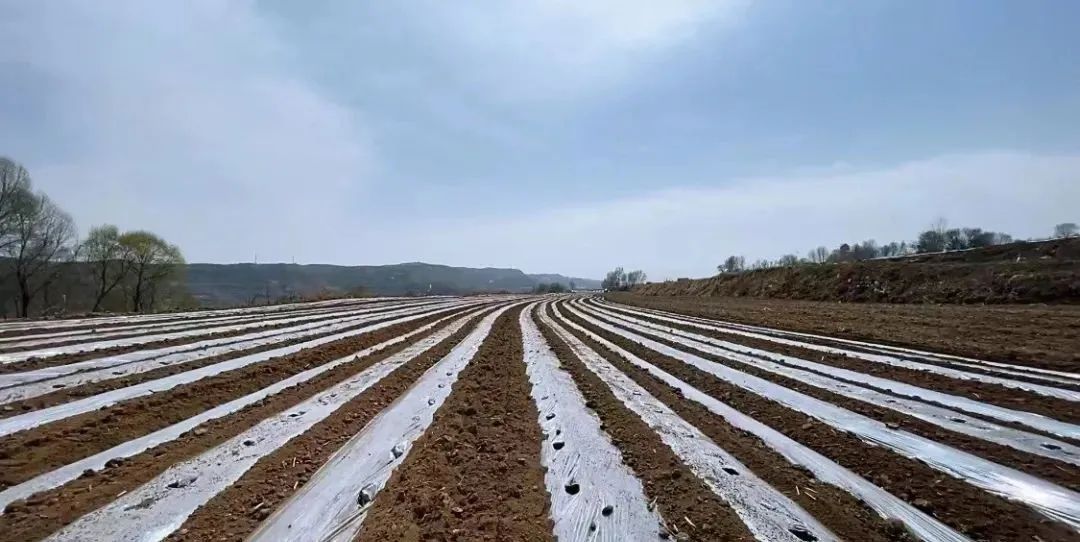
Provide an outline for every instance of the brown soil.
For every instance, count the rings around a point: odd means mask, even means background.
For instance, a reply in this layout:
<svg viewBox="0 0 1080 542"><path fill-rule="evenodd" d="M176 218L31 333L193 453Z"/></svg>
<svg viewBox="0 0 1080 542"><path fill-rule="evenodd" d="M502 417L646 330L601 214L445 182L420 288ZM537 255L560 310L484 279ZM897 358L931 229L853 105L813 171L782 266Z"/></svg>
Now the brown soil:
<svg viewBox="0 0 1080 542"><path fill-rule="evenodd" d="M1080 469L1075 469L1064 463L944 429L938 426L892 410L886 409L811 386L800 381L696 350L655 337L649 338L666 345L733 368L739 371L759 377L886 423L900 425L905 430L988 459L997 463L1011 467L1065 486L1075 491L1080 489ZM617 322L608 322L624 329Z"/></svg>
<svg viewBox="0 0 1080 542"><path fill-rule="evenodd" d="M421 437L375 501L358 538L371 541L416 540L552 541L553 537L549 514L549 501L540 460L542 437L525 370L517 308L502 315L470 364L462 372L449 397L437 413L432 424Z"/></svg>
<svg viewBox="0 0 1080 542"><path fill-rule="evenodd" d="M605 295L614 302L720 320L914 348L981 359L1066 371L1080 371L1080 306L992 306L900 305L753 299L728 297L668 297L615 293Z"/></svg>
<svg viewBox="0 0 1080 542"><path fill-rule="evenodd" d="M0 487L6 487L26 480L33 476L99 452L180 421L218 405L253 392L300 372L385 341L435 320L439 315L428 318L401 324L263 362L184 385L165 392L149 395L10 435L0 439L0 459L5 460ZM334 374L346 374L339 367Z"/></svg>
<svg viewBox="0 0 1080 542"><path fill-rule="evenodd" d="M800 412L790 409L723 381L674 359L663 356L627 340L595 328L570 315L573 320L628 351L648 361L698 389L759 420L768 420L768 425L831 459L903 499L918 505L951 527L977 540L1011 541L1037 536L1044 540L1080 540L1080 535L1062 524L1049 521L1029 508L993 495L932 469L920 462L902 457L885 449L867 444L856 437L833 429ZM641 380L654 378L634 371ZM595 344L600 351L607 350Z"/></svg>
<svg viewBox="0 0 1080 542"><path fill-rule="evenodd" d="M598 377L586 368L565 343L551 329L537 321L541 331L561 362L563 368L568 371L586 400L586 406L592 409L600 419L604 430L620 450L624 462L642 482L647 498L654 503L660 515L670 523L666 528L658 525L658 532L676 533L684 532L696 540L753 540L752 535L734 511L685 465L648 425L624 406Z"/></svg>
<svg viewBox="0 0 1080 542"><path fill-rule="evenodd" d="M360 322L332 333L328 332L301 338L296 338L268 345L228 353L184 363L171 365L125 377L116 378L82 385L63 388L48 394L6 404L0 414L0 418L11 416L60 404L112 390L126 387L211 365L231 359L285 347L314 340L328 335L340 333L365 327L391 319L393 317ZM420 320L424 324L442 317L450 313L441 314ZM121 370L123 366L118 366L114 369Z"/></svg>
<svg viewBox="0 0 1080 542"><path fill-rule="evenodd" d="M1039 243L1020 243L978 250L894 260L870 260L840 263L808 264L736 273L724 273L705 279L687 279L642 285L635 288L637 294L659 296L721 296L853 302L904 303L1063 303L1080 304L1080 238Z"/></svg>
<svg viewBox="0 0 1080 542"><path fill-rule="evenodd" d="M83 477L57 488L34 495L26 501L12 503L0 518L0 539L31 540L42 538L66 525L79 517L112 501L120 494L134 489L155 477L172 465L218 445L260 422L348 378L407 347L423 337L417 337L356 361L348 363L300 385L290 388L228 416L208 422L178 438L121 461L89 477ZM403 366L355 400L371 402L366 408L376 413L399 389L412 381L404 371L412 371ZM289 443L289 447L313 434L309 432ZM300 470L310 469L311 462L301 464ZM231 486L225 493L241 490L238 486ZM332 423L340 413L327 419L323 423ZM338 412L351 412L349 403ZM196 511L192 518L198 518L202 512ZM262 467L258 463L252 473ZM333 449L327 448L326 453L332 453ZM320 430L318 424L313 430Z"/></svg>
<svg viewBox="0 0 1080 542"><path fill-rule="evenodd" d="M795 357L874 376L954 395L977 398L981 401L1013 409L1032 412L1074 423L1080 422L1080 411L1073 402L1039 395L1032 392L1005 387L1000 385L953 378L924 371L890 366L885 364L862 360L842 355L830 354L743 336L707 330L654 320L643 314L644 319L660 324L750 347ZM1076 389L1076 386L1058 385L1040 382L1044 385L1066 389ZM1013 379L1011 375L1004 376Z"/></svg>
<svg viewBox="0 0 1080 542"><path fill-rule="evenodd" d="M320 316L304 322L270 324L249 329L214 333L179 339L163 340L134 345L89 351L50 357L41 359L33 358L18 362L0 365L0 374L21 372L69 364L77 362L135 352L182 345L211 340L281 329L292 326L329 320L340 316L335 313L324 316ZM379 310L368 314L374 315L397 308L392 307L384 310ZM42 346L31 347L36 350Z"/></svg>
<svg viewBox="0 0 1080 542"><path fill-rule="evenodd" d="M57 347L103 340L115 340L162 333L175 333L213 327L235 325L244 325L263 322L268 326L277 325L278 321L295 317L306 316L302 314L279 313L237 322L206 322L192 321L175 323L178 329L163 331L152 329L127 331L122 334L100 339L99 333L91 333L67 337L53 337L49 343L31 346L13 347L0 346L0 353L9 353L40 349L46 347ZM323 312L305 315L312 317L312 321L320 321L333 315ZM112 332L117 330L100 329L99 332Z"/></svg>
<svg viewBox="0 0 1080 542"><path fill-rule="evenodd" d="M291 440L278 450L260 460L239 480L195 511L168 540L181 541L241 540L255 529L259 523L298 489L347 441L404 392L428 369L436 363L469 333L478 318L474 318L462 329L415 359L400 367L308 431Z"/></svg>
<svg viewBox="0 0 1080 542"><path fill-rule="evenodd" d="M87 318L87 323L73 324L47 329L51 332L61 332L94 329L104 330L115 327L131 325L138 323L130 321L107 322L101 321L105 318L127 315L138 315L138 313L121 313L103 312L97 313L68 314L61 317L64 319ZM334 309L342 309L368 307L373 307L397 302L401 300L386 300L382 301L362 303L356 302L324 307L310 307L279 309L275 311L261 313L269 317L293 313L304 310L315 310L319 308ZM198 322L203 320L226 316L220 311L229 310L225 308L203 308L198 311L206 311L210 313L196 317L187 317L177 314L170 318L164 318L144 323L163 324L178 324L188 322ZM44 330L31 328L14 330L0 331L0 337L13 337L42 332ZM55 320L48 318L8 320L3 322L15 322L20 321L25 323L38 322L48 323ZM166 316L167 312L153 313L158 316ZM143 313L142 316L149 316L149 313Z"/></svg>

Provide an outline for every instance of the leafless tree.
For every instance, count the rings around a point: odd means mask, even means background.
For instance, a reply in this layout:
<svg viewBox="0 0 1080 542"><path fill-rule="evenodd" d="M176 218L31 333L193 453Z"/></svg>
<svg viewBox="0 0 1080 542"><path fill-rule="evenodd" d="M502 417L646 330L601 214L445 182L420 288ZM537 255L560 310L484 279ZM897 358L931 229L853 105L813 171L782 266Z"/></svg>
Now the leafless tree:
<svg viewBox="0 0 1080 542"><path fill-rule="evenodd" d="M17 241L15 222L15 217L18 205L25 200L25 195L31 192L31 182L29 174L23 166L5 157L0 157L0 252L6 252L8 247Z"/></svg>
<svg viewBox="0 0 1080 542"><path fill-rule="evenodd" d="M781 267L795 267L799 263L799 259L796 255L792 254L787 254L782 256L781 256L778 262Z"/></svg>
<svg viewBox="0 0 1080 542"><path fill-rule="evenodd" d="M734 273L739 272L745 269L745 257L736 255L732 255L725 259L724 263L718 266L718 271L722 273Z"/></svg>
<svg viewBox="0 0 1080 542"><path fill-rule="evenodd" d="M28 316L30 303L41 290L53 281L59 270L58 261L65 257L70 257L74 252L72 245L75 235L75 228L72 218L43 194L34 194L27 190L21 190L14 196L11 220L11 238L5 243L3 254L8 257L18 290L18 312L21 317Z"/></svg>
<svg viewBox="0 0 1080 542"><path fill-rule="evenodd" d="M1065 237L1074 237L1080 234L1080 227L1075 223L1062 223L1056 225L1054 229L1054 237L1062 238Z"/></svg>
<svg viewBox="0 0 1080 542"><path fill-rule="evenodd" d="M807 258L810 262L817 263L824 263L827 261L829 253L828 249L824 246L819 246L809 252Z"/></svg>
<svg viewBox="0 0 1080 542"><path fill-rule="evenodd" d="M646 281L647 275L641 270L635 270L627 273L626 278L626 287L632 287L638 284L642 284Z"/></svg>

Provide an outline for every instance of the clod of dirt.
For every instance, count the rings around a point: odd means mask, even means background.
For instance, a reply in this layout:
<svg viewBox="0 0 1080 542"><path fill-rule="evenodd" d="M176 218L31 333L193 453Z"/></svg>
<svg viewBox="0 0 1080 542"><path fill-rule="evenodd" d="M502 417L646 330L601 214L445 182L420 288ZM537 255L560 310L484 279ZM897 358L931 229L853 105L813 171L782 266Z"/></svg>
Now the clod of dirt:
<svg viewBox="0 0 1080 542"><path fill-rule="evenodd" d="M391 451L395 459L399 458L404 455L405 449L405 443L398 443L393 447Z"/></svg>
<svg viewBox="0 0 1080 542"><path fill-rule="evenodd" d="M806 542L814 542L818 540L816 536L803 527L799 526L788 529L792 534L799 539Z"/></svg>
<svg viewBox="0 0 1080 542"><path fill-rule="evenodd" d="M573 495L577 494L580 490L579 484L572 480L564 486L564 489L568 494Z"/></svg>
<svg viewBox="0 0 1080 542"><path fill-rule="evenodd" d="M375 491L375 488L373 484L368 484L362 487L358 495L357 502L359 506L363 507L370 503L373 499Z"/></svg>
<svg viewBox="0 0 1080 542"><path fill-rule="evenodd" d="M613 511L613 506L611 505L606 505L601 511L602 516L607 517L612 515Z"/></svg>
<svg viewBox="0 0 1080 542"><path fill-rule="evenodd" d="M174 489L184 488L191 485L196 481L198 477L194 475L186 477L177 480L170 483L167 487Z"/></svg>
<svg viewBox="0 0 1080 542"><path fill-rule="evenodd" d="M247 439L242 443L246 446L253 446L255 445L255 441L251 439Z"/></svg>

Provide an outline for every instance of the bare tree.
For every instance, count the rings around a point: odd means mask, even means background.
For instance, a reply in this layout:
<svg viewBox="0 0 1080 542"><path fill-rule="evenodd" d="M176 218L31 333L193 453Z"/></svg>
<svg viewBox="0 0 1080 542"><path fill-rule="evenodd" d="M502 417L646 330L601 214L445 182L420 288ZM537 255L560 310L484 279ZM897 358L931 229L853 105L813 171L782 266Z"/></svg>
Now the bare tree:
<svg viewBox="0 0 1080 542"><path fill-rule="evenodd" d="M1063 223L1055 225L1054 229L1054 237L1060 238L1077 236L1080 232L1080 227L1075 223Z"/></svg>
<svg viewBox="0 0 1080 542"><path fill-rule="evenodd" d="M5 157L0 157L0 252L6 252L9 246L17 242L15 219L19 204L25 202L25 196L31 192L31 180L28 172L23 166Z"/></svg>
<svg viewBox="0 0 1080 542"><path fill-rule="evenodd" d="M71 217L57 206L45 195L22 190L13 197L13 210L11 218L11 237L5 244L3 253L8 257L18 290L18 312L21 317L28 316L30 303L37 294L53 280L59 271L58 260L73 253L72 244L75 234L75 228Z"/></svg>
<svg viewBox="0 0 1080 542"><path fill-rule="evenodd" d="M134 231L122 234L119 239L133 282L131 286L132 304L133 311L153 310L154 296L160 283L175 272L185 262L177 245L171 245L157 235L147 231Z"/></svg>
<svg viewBox="0 0 1080 542"><path fill-rule="evenodd" d="M827 261L829 253L828 249L824 246L819 246L808 253L807 258L810 262L817 263L824 263Z"/></svg>
<svg viewBox="0 0 1080 542"><path fill-rule="evenodd" d="M641 270L630 271L626 276L625 287L629 288L634 286L638 284L643 284L646 279L646 274Z"/></svg>
<svg viewBox="0 0 1080 542"><path fill-rule="evenodd" d="M99 311L106 297L129 275L131 259L126 257L124 245L120 243L121 235L116 226L107 224L92 228L82 246L82 258L93 269L96 286L95 300L92 309L93 313Z"/></svg>
<svg viewBox="0 0 1080 542"><path fill-rule="evenodd" d="M734 273L739 272L745 269L745 258L742 256L732 255L725 259L724 263L718 266L718 272Z"/></svg>
<svg viewBox="0 0 1080 542"><path fill-rule="evenodd" d="M612 291L620 289L625 282L626 278L626 274L622 267L618 267L607 273L602 283L602 288L605 290Z"/></svg>
<svg viewBox="0 0 1080 542"><path fill-rule="evenodd" d="M799 263L799 259L796 255L792 254L787 254L782 256L781 256L778 262L780 267L795 267Z"/></svg>

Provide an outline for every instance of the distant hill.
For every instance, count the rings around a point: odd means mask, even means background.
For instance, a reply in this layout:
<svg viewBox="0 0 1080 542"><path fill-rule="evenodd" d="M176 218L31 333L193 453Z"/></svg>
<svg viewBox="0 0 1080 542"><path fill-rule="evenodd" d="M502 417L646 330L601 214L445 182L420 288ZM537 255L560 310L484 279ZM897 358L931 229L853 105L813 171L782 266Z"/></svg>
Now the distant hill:
<svg viewBox="0 0 1080 542"><path fill-rule="evenodd" d="M391 265L357 266L278 264L190 264L186 266L186 284L190 293L201 306L221 306L242 304L265 300L268 295L271 300L320 295L339 295L362 292L374 295L449 295L485 292L528 292L541 282L558 282L568 285L572 279L578 287L598 287L600 281L567 277L555 274L528 275L517 269L455 267L415 262Z"/></svg>

